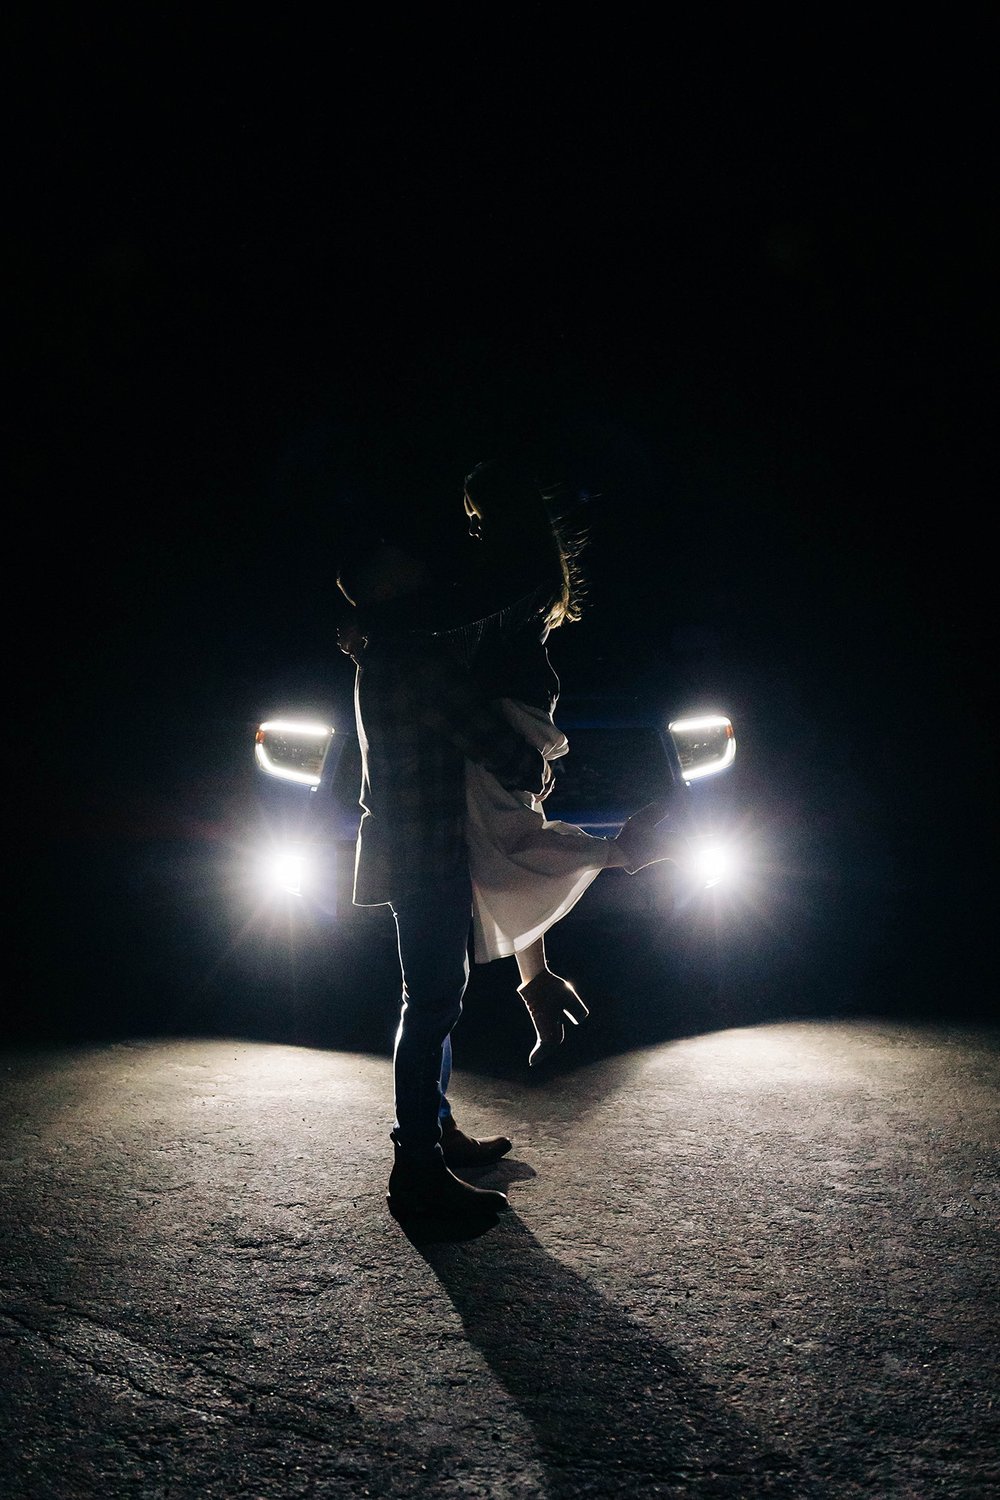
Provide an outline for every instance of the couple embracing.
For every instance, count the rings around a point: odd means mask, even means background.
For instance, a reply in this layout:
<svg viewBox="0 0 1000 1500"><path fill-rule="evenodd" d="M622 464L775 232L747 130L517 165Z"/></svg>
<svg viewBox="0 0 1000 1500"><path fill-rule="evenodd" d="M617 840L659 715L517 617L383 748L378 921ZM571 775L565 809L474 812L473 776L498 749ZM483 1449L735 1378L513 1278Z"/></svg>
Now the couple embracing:
<svg viewBox="0 0 1000 1500"><path fill-rule="evenodd" d="M671 828L667 802L650 804L628 820L615 840L595 837L576 826L545 817L544 804L553 784L553 763L570 749L555 720L560 684L546 650L550 632L580 617L578 549L558 511L558 492L544 487L529 468L510 462L478 466L467 478L456 506L453 538L410 520L359 534L343 547L336 582L351 608L339 631L340 646L356 663L355 706L363 765L354 884L355 905L389 905L396 923L403 1001L393 1054L395 1122L388 1202L397 1218L413 1214L490 1215L509 1207L505 1194L465 1183L460 1170L488 1165L513 1149L507 1137L479 1141L459 1129L450 1107L451 1040L469 977L470 932L475 963L514 956L521 980L518 990L537 1032L529 1062L539 1064L562 1043L566 1018L579 1023L589 1012L571 984L548 969L544 934L573 907L603 868L620 867L631 873L657 860L680 857L684 840Z"/></svg>

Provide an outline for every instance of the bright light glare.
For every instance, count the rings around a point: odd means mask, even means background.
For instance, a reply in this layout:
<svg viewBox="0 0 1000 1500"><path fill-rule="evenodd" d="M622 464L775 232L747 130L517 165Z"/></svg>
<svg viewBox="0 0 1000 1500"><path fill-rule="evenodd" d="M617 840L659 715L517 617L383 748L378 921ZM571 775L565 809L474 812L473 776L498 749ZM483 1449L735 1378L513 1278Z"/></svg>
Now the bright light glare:
<svg viewBox="0 0 1000 1500"><path fill-rule="evenodd" d="M730 720L724 715L712 714L671 721L668 726L670 732L693 732L715 728L731 728Z"/></svg>
<svg viewBox="0 0 1000 1500"><path fill-rule="evenodd" d="M289 733L317 739L323 739L331 735L334 731L331 727L316 723L277 719L264 722L259 727L259 732L268 732Z"/></svg>
<svg viewBox="0 0 1000 1500"><path fill-rule="evenodd" d="M301 895L304 880L308 874L309 862L303 851L298 849L284 849L271 854L264 863L263 873L266 884L273 889L295 895Z"/></svg>
<svg viewBox="0 0 1000 1500"><path fill-rule="evenodd" d="M694 851L692 863L693 870L700 884L707 889L731 878L736 871L737 861L732 847L710 839Z"/></svg>

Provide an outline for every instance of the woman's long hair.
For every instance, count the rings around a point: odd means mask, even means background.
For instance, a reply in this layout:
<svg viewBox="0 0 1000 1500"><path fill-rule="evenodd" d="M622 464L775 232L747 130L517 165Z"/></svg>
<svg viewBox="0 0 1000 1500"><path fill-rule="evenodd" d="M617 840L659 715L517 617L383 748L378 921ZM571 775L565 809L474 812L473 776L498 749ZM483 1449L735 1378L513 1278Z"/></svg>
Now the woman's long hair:
<svg viewBox="0 0 1000 1500"><path fill-rule="evenodd" d="M544 535L551 544L557 580L554 593L543 615L547 629L578 621L582 615L586 584L580 560L588 539L586 530L577 519L580 501L570 487L561 482L541 482L532 466L515 459L478 464L466 478L465 490L474 503L478 495L487 505L486 526L495 525L498 513L513 530L523 521L527 536Z"/></svg>
<svg viewBox="0 0 1000 1500"><path fill-rule="evenodd" d="M545 623L548 629L579 621L582 615L585 590L585 579L580 559L588 540L586 530L572 518L571 498L565 486L558 485L539 489L547 513L557 554L561 578L561 588L545 616Z"/></svg>

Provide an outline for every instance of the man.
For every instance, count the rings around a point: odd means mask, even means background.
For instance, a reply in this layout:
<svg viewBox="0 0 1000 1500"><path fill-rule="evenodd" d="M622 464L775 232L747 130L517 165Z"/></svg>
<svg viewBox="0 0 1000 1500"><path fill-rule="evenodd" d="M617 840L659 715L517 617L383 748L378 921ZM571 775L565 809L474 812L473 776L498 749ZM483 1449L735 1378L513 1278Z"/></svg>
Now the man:
<svg viewBox="0 0 1000 1500"><path fill-rule="evenodd" d="M395 1119L388 1201L393 1213L494 1214L510 1206L504 1193L473 1187L450 1169L495 1162L513 1147L505 1136L479 1142L457 1129L446 1097L451 1055L450 1034L460 1015L469 975L468 946L472 901L464 823L466 758L484 766L507 788L544 791L545 760L477 689L455 654L426 628L414 630L414 619L428 625L427 568L417 551L374 538L346 550L337 583L358 614L339 631L340 646L356 663L355 705L362 760L361 822L356 851L354 902L359 905L389 904L395 920L404 991L393 1057Z"/></svg>

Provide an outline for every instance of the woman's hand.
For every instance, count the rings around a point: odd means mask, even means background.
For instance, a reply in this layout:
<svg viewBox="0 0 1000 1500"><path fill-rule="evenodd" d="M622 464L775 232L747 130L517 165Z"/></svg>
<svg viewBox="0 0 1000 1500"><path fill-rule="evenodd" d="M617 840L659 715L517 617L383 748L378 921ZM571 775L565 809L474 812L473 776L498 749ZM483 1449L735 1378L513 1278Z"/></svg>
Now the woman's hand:
<svg viewBox="0 0 1000 1500"><path fill-rule="evenodd" d="M555 786L555 772L551 762L546 761L545 766L543 786L541 792L537 794L537 801L542 802L548 798Z"/></svg>

